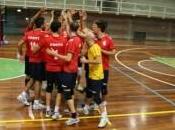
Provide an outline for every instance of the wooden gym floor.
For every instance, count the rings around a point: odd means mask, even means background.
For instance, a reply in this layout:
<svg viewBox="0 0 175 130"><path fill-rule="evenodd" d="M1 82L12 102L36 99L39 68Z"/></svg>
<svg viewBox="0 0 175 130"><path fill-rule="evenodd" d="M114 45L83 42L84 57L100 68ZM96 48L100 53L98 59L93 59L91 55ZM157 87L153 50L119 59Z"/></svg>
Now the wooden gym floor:
<svg viewBox="0 0 175 130"><path fill-rule="evenodd" d="M160 56L164 56L171 57L175 56L175 45L169 44L156 43L148 42L145 44L134 44L130 42L126 41L118 41L117 48L117 53L114 58L111 58L110 76L109 83L108 110L110 122L104 130L174 130L175 128L175 69L166 65L156 62L150 59L150 57ZM44 112L40 111L34 111L29 107L25 107L19 103L16 99L17 96L21 91L24 84L24 77L20 78L2 81L0 81L0 130L98 130L97 126L99 119L99 115L97 111L93 112L91 115L87 116L80 115L81 122L77 125L73 126L66 126L64 123L68 116L68 115L63 114L65 117L58 121L53 121L44 118ZM0 57L16 58L16 44L12 43L0 48ZM75 96L81 98L84 97L79 93L77 94L81 96Z"/></svg>

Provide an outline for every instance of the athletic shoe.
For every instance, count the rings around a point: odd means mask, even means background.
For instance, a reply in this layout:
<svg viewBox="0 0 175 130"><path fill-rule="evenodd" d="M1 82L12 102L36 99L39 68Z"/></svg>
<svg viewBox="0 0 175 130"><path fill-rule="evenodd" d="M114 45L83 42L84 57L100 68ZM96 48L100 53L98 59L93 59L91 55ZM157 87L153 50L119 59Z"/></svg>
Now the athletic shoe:
<svg viewBox="0 0 175 130"><path fill-rule="evenodd" d="M52 118L53 120L57 120L63 117L62 116L59 112L54 112L53 116L52 114Z"/></svg>
<svg viewBox="0 0 175 130"><path fill-rule="evenodd" d="M65 123L67 124L65 125L70 125L77 124L80 120L77 118L69 118Z"/></svg>
<svg viewBox="0 0 175 130"><path fill-rule="evenodd" d="M17 97L17 99L18 101L27 106L31 105L30 104L27 100L27 98L21 94Z"/></svg>
<svg viewBox="0 0 175 130"><path fill-rule="evenodd" d="M102 128L106 127L106 126L108 122L108 117L101 117L100 122L98 125L98 128Z"/></svg>
<svg viewBox="0 0 175 130"><path fill-rule="evenodd" d="M35 110L44 109L46 107L44 105L40 103L35 103L34 101L33 108Z"/></svg>
<svg viewBox="0 0 175 130"><path fill-rule="evenodd" d="M97 110L99 109L98 105L95 103L93 103L89 105L89 107L90 111Z"/></svg>
<svg viewBox="0 0 175 130"><path fill-rule="evenodd" d="M50 118L52 116L52 112L50 111L46 111L45 117L48 118Z"/></svg>
<svg viewBox="0 0 175 130"><path fill-rule="evenodd" d="M90 114L89 113L89 106L87 105L86 104L83 108L83 113L86 115Z"/></svg>

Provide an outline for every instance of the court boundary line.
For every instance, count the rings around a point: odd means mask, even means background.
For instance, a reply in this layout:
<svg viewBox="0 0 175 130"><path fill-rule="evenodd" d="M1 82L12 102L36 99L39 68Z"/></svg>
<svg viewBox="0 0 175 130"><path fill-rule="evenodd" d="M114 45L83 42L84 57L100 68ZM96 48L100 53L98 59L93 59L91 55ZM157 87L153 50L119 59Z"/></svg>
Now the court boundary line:
<svg viewBox="0 0 175 130"><path fill-rule="evenodd" d="M170 74L161 72L159 71L154 70L150 69L149 68L142 65L143 63L153 61L151 62L156 62L158 61L150 60L142 60L137 63L139 67L145 70L155 73L167 76L175 77L175 75Z"/></svg>
<svg viewBox="0 0 175 130"><path fill-rule="evenodd" d="M25 76L25 74L23 74L21 75L15 76L7 78L4 78L0 79L0 81L12 80L13 79L19 78ZM0 58L1 59L5 59L9 60L18 61L18 59L7 58L1 57Z"/></svg>
<svg viewBox="0 0 175 130"><path fill-rule="evenodd" d="M175 84L174 84L161 80L148 75L138 71L130 67L129 67L123 63L118 59L119 54L121 54L121 53L133 50L144 49L148 49L146 48L132 48L130 49L125 49L120 51L115 54L115 59L119 64L133 72L143 76L151 79L157 81L168 85L173 86L175 87Z"/></svg>
<svg viewBox="0 0 175 130"><path fill-rule="evenodd" d="M171 100L165 97L154 90L152 89L148 86L137 80L128 74L117 68L118 67L111 66L113 69L121 73L127 77L131 79L141 86L142 87L153 93L153 94L158 96L159 97L173 106L175 106L175 103Z"/></svg>
<svg viewBox="0 0 175 130"><path fill-rule="evenodd" d="M128 74L117 68L118 67L111 66L114 70L118 71L127 77L131 79L137 83L141 85L141 87L145 88L146 89L159 97L173 106L175 106L175 103L171 100L167 98L159 93L152 89L148 86L137 80ZM129 70L136 73L137 74L141 75L148 78L153 79L157 81L161 81L163 83L167 83L167 82L165 82L161 80L150 76L140 72L130 67L129 67L123 63L118 59L119 54L124 53L122 52L126 52L132 50L143 49L147 49L145 48L132 48L130 49L125 49L120 51L115 54L115 58L116 62L117 62L124 67ZM175 86L175 84L173 84L169 83L168 84L170 85L171 84L171 86Z"/></svg>
<svg viewBox="0 0 175 130"><path fill-rule="evenodd" d="M175 110L168 110L166 111L160 111L144 112L137 112L133 113L117 114L111 114L107 116L110 118L122 117L135 116L141 116L143 115L148 116L161 115L166 114L170 114L175 113ZM14 120L16 119L12 120L0 120L0 125L8 123L20 123L35 122L50 121L54 121L53 119L41 118L39 119L33 119L35 120L29 119L24 119ZM82 116L78 118L80 119L96 119L102 117L99 115L95 116ZM62 118L58 120L55 121L63 121L69 119L69 117L66 117Z"/></svg>
<svg viewBox="0 0 175 130"><path fill-rule="evenodd" d="M154 90L158 92L163 92L168 91L166 92L171 91L175 91L175 89L156 89L158 90Z"/></svg>

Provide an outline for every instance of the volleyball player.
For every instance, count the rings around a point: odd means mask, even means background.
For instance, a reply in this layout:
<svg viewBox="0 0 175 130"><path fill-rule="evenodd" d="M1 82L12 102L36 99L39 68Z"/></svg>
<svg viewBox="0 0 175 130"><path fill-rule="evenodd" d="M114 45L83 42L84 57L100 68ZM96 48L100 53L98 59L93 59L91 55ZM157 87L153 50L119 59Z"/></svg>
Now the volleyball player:
<svg viewBox="0 0 175 130"><path fill-rule="evenodd" d="M33 107L35 109L42 109L44 106L39 102L40 96L40 94L42 82L45 78L45 68L43 62L43 53L41 48L39 51L37 51L35 50L35 46L39 44L40 44L41 40L45 34L46 33L42 30L44 25L44 21L45 21L43 17L38 17L40 18L35 19L34 24L34 29L31 31L27 32L24 38L23 37L24 43L26 43L28 47L29 45L30 56L29 54L30 71L31 79L28 83L27 86L31 84L31 82L33 82L35 93L35 97Z"/></svg>
<svg viewBox="0 0 175 130"><path fill-rule="evenodd" d="M84 56L81 60L82 63L88 63L89 67L89 82L87 87L86 88L86 102L85 107L90 105L90 100L92 97L94 101L98 106L100 110L101 116L100 123L99 121L98 127L101 128L105 127L107 125L108 121L106 106L102 103L101 92L101 91L103 84L102 79L103 81L104 76L102 62L101 50L99 45L95 43L92 36L94 35L88 35L86 37L86 41L88 48L88 58L87 60Z"/></svg>
<svg viewBox="0 0 175 130"><path fill-rule="evenodd" d="M67 43L66 46L66 48L65 55L61 55L57 53L58 52L52 50L48 50L48 54L49 53L54 56L65 61L63 71L64 71L62 77L63 75L63 82L62 86L64 98L66 100L71 113L71 118L69 118L66 122L67 125L71 125L76 124L80 121L79 120L77 116L77 113L75 109L74 102L74 89L76 82L77 73L78 67L78 57L80 53L81 49L82 42L80 37L76 35L78 34L76 33L79 27L78 23L76 22L74 22L70 24L70 38Z"/></svg>
<svg viewBox="0 0 175 130"><path fill-rule="evenodd" d="M61 100L61 96L62 88L61 89L62 81L62 74L64 62L60 59L56 57L54 57L46 53L46 51L45 51L46 71L47 82L46 95L46 117L51 117L51 115L53 119L57 119L61 117L60 114L59 109ZM41 49L44 45L45 50L47 50L48 49L53 50L57 52L62 55L63 55L65 50L65 46L67 41L64 37L59 35L58 32L61 27L61 23L57 20L55 20L51 23L50 28L51 34L47 34L45 35L43 40L42 43L37 46L37 50ZM53 90L53 88L54 84L57 88L57 91L58 93L56 97L56 101L55 106L54 113L52 116L51 107L51 94Z"/></svg>
<svg viewBox="0 0 175 130"><path fill-rule="evenodd" d="M109 62L110 56L115 54L116 50L115 49L114 44L111 37L105 32L107 27L107 22L102 20L98 20L94 22L92 26L92 29L95 34L96 35L98 40L97 41L97 42L101 48L102 56L102 60L104 73L103 84L102 91L103 103L106 104L106 96L108 92L108 87L107 87L109 75Z"/></svg>
<svg viewBox="0 0 175 130"><path fill-rule="evenodd" d="M19 57L20 61L24 61L22 60L25 59L25 74L26 74L25 81L25 87L23 91L18 95L17 99L22 103L25 105L29 105L28 99L29 97L28 91L31 87L33 84L33 82L30 82L32 83L28 85L28 88L27 85L28 81L29 83L30 77L30 71L29 66L30 68L29 59L30 52L28 44L25 44L26 45L25 49L26 47L26 51L24 55L23 52L23 50L22 50L24 43L24 41L25 40L21 39L18 44L18 56L19 54L18 59ZM42 14L45 10L45 8L41 8L31 19L31 20L28 25L24 33L25 34L30 31L33 30L34 22L38 17L42 15ZM25 57L26 58L23 58L24 56L25 55Z"/></svg>

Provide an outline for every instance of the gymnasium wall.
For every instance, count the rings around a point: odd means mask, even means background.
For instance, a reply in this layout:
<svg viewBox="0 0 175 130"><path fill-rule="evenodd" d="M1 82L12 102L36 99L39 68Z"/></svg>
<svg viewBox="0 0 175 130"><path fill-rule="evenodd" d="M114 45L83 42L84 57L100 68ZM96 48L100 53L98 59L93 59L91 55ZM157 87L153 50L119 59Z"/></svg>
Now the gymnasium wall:
<svg viewBox="0 0 175 130"><path fill-rule="evenodd" d="M126 39L130 40L135 38L135 34L141 34L141 37L144 33L145 37L143 37L147 40L171 41L175 41L175 30L172 28L175 28L175 20L162 19L154 18L134 17L132 16L121 16L110 14L104 14L88 13L88 26L90 27L93 21L97 19L102 19L108 21L109 25L108 28L108 32L115 38ZM17 35L22 34L27 24L27 22L25 19L26 17L30 17L35 14L36 10L25 10L23 9L22 13L17 13L16 9L7 9L6 12L6 21L4 25L4 30L6 35Z"/></svg>

